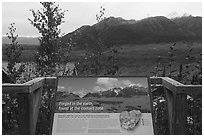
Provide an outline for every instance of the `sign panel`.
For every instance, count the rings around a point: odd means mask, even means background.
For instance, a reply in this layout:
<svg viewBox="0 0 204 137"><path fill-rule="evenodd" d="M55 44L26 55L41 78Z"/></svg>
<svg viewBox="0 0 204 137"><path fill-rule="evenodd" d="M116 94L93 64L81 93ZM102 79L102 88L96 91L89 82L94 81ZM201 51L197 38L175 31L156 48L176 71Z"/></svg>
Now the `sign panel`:
<svg viewBox="0 0 204 137"><path fill-rule="evenodd" d="M53 120L52 130L52 134L56 135L67 134L101 134L145 134L153 134L152 110L151 95L147 77L58 77L57 87Z"/></svg>

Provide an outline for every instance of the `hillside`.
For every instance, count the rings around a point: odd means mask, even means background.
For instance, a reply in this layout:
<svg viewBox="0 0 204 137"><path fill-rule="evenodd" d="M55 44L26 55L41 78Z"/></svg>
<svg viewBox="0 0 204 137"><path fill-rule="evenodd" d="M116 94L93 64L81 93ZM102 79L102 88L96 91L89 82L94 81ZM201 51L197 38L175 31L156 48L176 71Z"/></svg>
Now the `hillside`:
<svg viewBox="0 0 204 137"><path fill-rule="evenodd" d="M185 17L180 17L172 19L167 18L162 16L157 16L155 17L151 17L143 19L138 21L134 20L127 20L120 18L110 17L98 23L91 26L86 25L81 27L73 32L69 33L61 38L62 43L69 43L71 38L73 44L74 42L78 46L83 48L88 46L95 45L97 37L101 39L107 47L108 46L126 44L141 44L154 43L167 42L184 41L193 40L191 41L201 40L202 34L202 17L195 17L191 16Z"/></svg>
<svg viewBox="0 0 204 137"><path fill-rule="evenodd" d="M38 37L19 37L17 38L18 44L29 45L40 45L40 43L38 39ZM12 41L8 39L7 36L3 36L2 39L2 44L10 44L11 42Z"/></svg>
<svg viewBox="0 0 204 137"><path fill-rule="evenodd" d="M200 39L202 39L202 18L200 17L186 16L182 16L184 17L176 18L172 19L172 21L176 23L178 26L187 31L193 35L199 38Z"/></svg>

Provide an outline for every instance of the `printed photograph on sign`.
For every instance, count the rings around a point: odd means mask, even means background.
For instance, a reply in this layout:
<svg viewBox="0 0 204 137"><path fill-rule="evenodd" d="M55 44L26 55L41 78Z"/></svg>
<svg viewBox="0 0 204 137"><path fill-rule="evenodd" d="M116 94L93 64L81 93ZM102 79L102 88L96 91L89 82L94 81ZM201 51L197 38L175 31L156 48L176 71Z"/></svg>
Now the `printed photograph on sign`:
<svg viewBox="0 0 204 137"><path fill-rule="evenodd" d="M115 78L107 77L100 77L78 78L74 78L60 77L58 80L58 84L56 96L56 112L76 113L120 113L124 111L138 110L144 113L151 113L150 103L150 99L148 91L148 83L147 78L122 77Z"/></svg>

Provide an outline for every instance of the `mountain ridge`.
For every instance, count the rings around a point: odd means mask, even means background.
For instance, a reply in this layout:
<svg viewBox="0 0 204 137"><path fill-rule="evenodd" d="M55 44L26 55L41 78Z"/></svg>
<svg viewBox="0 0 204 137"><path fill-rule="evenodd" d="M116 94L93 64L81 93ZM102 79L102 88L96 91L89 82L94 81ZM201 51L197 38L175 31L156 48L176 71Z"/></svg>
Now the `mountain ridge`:
<svg viewBox="0 0 204 137"><path fill-rule="evenodd" d="M135 86L128 86L123 88L119 87L116 87L108 89L103 91L93 92L89 92L87 93L83 96L79 96L78 94L70 92L64 91L59 91L57 92L57 96L59 96L71 98L84 98L95 97L99 98L104 97L110 98L111 97L131 97L137 95L147 95L148 93L148 88L146 87L142 87L134 85Z"/></svg>
<svg viewBox="0 0 204 137"><path fill-rule="evenodd" d="M113 45L128 44L144 44L149 43L172 42L178 41L195 40L202 40L202 17L198 16L193 16L186 16L171 18L172 19L162 16L158 16L145 18L140 20L133 20L135 19L126 20L120 17L110 17L105 19L98 23L91 25L84 25L80 27L74 31L70 32L65 35L61 37L61 43L64 45L71 42L76 44L75 45L83 48L88 45L95 43L95 34L98 33L100 38L104 43L104 44L109 46ZM25 37L19 36L17 40L19 43L17 44L36 45L40 45L39 41L37 37L33 38L34 37ZM7 37L3 36L2 41L3 44L9 44L10 40Z"/></svg>
<svg viewBox="0 0 204 137"><path fill-rule="evenodd" d="M68 43L71 38L78 46L82 47L95 43L96 35L103 41L105 45L109 45L109 46L113 45L124 44L144 44L149 43L172 42L176 41L195 40L201 40L202 30L202 17L198 17L188 16L184 18L179 16L177 19L169 19L163 16L156 16L154 17L150 17L140 20L126 20L120 17L114 18L116 17L110 17L103 20L102 21L91 26L83 26L70 33L67 34L61 38L62 43ZM184 23L190 24L184 20L191 20L191 25L184 27ZM192 32L196 29L197 31Z"/></svg>

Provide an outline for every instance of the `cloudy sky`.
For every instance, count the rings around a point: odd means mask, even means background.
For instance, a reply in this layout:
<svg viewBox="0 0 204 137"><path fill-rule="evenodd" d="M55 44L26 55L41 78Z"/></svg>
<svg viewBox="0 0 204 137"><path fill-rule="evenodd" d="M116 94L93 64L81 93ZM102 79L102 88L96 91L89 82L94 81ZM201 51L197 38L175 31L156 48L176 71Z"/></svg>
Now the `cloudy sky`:
<svg viewBox="0 0 204 137"><path fill-rule="evenodd" d="M69 10L65 15L65 20L64 18L65 23L60 26L62 33L67 33L75 30L83 25L92 25L96 23L96 14L98 14L100 10L100 6L104 6L106 10L105 12L105 16L108 17L112 16L117 17L121 17L125 19L133 19L137 20L152 16L164 16L169 17L176 16L180 16L186 13L196 16L202 16L202 2L56 2L59 4L60 8L64 10ZM38 31L29 23L28 18L32 18L32 15L29 9L33 9L36 10L41 8L40 2L2 2L2 35L5 35L8 31L8 27L10 23L14 22L16 23L15 27L18 29L16 33L20 36L39 36Z"/></svg>
<svg viewBox="0 0 204 137"><path fill-rule="evenodd" d="M137 77L139 78L129 77L112 78L104 77L98 78L94 77L84 78L83 77L79 78L62 77L58 79L58 91L66 91L76 93L81 96L82 96L89 92L96 92L103 91L116 87L120 87L122 88L135 85L137 86L141 86L146 87L148 86L147 79L148 78L142 77L144 78Z"/></svg>

